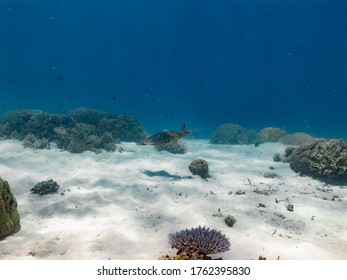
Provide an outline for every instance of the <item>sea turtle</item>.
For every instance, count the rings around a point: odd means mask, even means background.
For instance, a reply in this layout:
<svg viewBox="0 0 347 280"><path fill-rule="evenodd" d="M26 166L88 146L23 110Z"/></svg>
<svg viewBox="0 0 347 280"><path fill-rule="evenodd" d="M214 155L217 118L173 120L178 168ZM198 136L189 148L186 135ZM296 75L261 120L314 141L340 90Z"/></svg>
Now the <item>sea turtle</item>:
<svg viewBox="0 0 347 280"><path fill-rule="evenodd" d="M141 145L154 145L152 146L169 145L175 143L181 138L185 136L191 135L191 131L188 130L188 127L186 123L184 123L180 132L170 131L166 131L154 134L143 141L136 144Z"/></svg>

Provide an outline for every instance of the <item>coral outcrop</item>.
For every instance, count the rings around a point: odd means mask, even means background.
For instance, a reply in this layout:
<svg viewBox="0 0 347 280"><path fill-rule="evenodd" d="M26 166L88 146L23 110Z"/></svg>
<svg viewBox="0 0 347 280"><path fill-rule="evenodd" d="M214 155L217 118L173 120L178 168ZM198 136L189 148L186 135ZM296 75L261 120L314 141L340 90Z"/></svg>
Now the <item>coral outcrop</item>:
<svg viewBox="0 0 347 280"><path fill-rule="evenodd" d="M280 128L270 127L266 127L259 131L256 136L258 140L260 143L271 142L278 142L280 138L288 134L287 131L284 130Z"/></svg>
<svg viewBox="0 0 347 280"><path fill-rule="evenodd" d="M347 142L337 139L332 139L328 140L324 139L316 139L316 140L303 144L296 148L292 148L286 149L286 161L290 163L290 167L296 172L316 178L329 181L342 182L347 182Z"/></svg>
<svg viewBox="0 0 347 280"><path fill-rule="evenodd" d="M35 110L24 110L8 112L2 118L0 124L0 138L7 139L15 139L23 141L23 146L37 149L50 148L50 142L55 142L59 148L75 153L79 153L85 151L99 152L103 149L107 151L116 151L116 144L122 141L129 142L137 142L146 138L146 132L134 116L124 115L113 115L91 109L84 108L80 108L73 111L71 115L53 114Z"/></svg>
<svg viewBox="0 0 347 280"><path fill-rule="evenodd" d="M297 146L313 141L315 138L310 135L306 133L300 132L295 132L297 133L293 133L282 136L278 141L286 145L292 145Z"/></svg>
<svg viewBox="0 0 347 280"><path fill-rule="evenodd" d="M238 145L247 144L253 144L257 142L256 134L254 131L243 128L239 125L231 123L227 123L217 127L217 129L212 134L210 142L213 144L240 144Z"/></svg>
<svg viewBox="0 0 347 280"><path fill-rule="evenodd" d="M175 257L166 256L161 259L192 260L208 260L212 258L207 255L215 254L227 251L230 249L230 243L228 238L219 231L217 230L199 226L198 228L185 229L178 232L169 234L169 243L173 249L174 248L179 249Z"/></svg>
<svg viewBox="0 0 347 280"><path fill-rule="evenodd" d="M196 159L192 161L189 166L189 169L192 174L200 176L200 177L205 179L210 177L209 172L209 167L207 161L202 159Z"/></svg>
<svg viewBox="0 0 347 280"><path fill-rule="evenodd" d="M17 208L17 202L11 191L10 187L7 181L0 178L0 237L2 237L12 233L17 232L20 228L20 217Z"/></svg>

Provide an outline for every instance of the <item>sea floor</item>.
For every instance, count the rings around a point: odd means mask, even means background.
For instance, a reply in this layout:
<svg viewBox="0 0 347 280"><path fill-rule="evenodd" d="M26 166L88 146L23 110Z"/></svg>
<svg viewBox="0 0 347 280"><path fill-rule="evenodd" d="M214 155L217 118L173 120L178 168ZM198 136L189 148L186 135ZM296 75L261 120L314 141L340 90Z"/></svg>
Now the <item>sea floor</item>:
<svg viewBox="0 0 347 280"><path fill-rule="evenodd" d="M271 259L307 259L312 260L347 259L347 187L333 186L308 177L302 177L292 171L287 163L275 162L271 159L275 153L284 153L285 145L278 143L268 143L255 147L251 145L212 145L206 140L186 140L187 154L179 155L157 151L151 146L139 146L134 143L123 143L118 145L119 150L115 152L104 152L97 154L90 152L75 154L53 148L49 150L35 150L23 147L20 141L3 139L0 143L0 177L9 182L13 193L17 200L21 221L21 231L0 240L0 259L120 259L125 260L142 259L153 260L165 255L176 255L176 250L171 248L168 242L168 234L187 228L206 226L220 231L228 237L231 245L229 251L213 256L228 259L246 260L257 259L261 256ZM208 161L211 178L206 180L191 174L188 168L190 162L198 158ZM31 193L30 189L39 182L50 179L55 181L61 186L56 194L40 195ZM223 220L229 214L238 221L230 228ZM148 176L162 170L176 176ZM265 178L264 173L273 173L275 178Z"/></svg>

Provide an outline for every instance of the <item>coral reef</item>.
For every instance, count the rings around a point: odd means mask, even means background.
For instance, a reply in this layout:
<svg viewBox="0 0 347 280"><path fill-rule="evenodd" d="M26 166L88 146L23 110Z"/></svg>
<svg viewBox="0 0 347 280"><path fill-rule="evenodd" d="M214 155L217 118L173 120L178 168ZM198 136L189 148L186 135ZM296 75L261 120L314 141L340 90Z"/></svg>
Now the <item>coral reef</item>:
<svg viewBox="0 0 347 280"><path fill-rule="evenodd" d="M202 159L195 159L190 163L189 168L190 172L195 175L199 175L200 177L205 179L210 177L209 172L209 167L207 161Z"/></svg>
<svg viewBox="0 0 347 280"><path fill-rule="evenodd" d="M170 153L177 154L185 154L187 150L187 147L185 143L179 140L180 141L175 141L171 143L159 145L154 146L157 151L166 151Z"/></svg>
<svg viewBox="0 0 347 280"><path fill-rule="evenodd" d="M32 193L41 195L52 194L57 193L59 186L56 182L51 179L47 181L43 181L38 183L30 190Z"/></svg>
<svg viewBox="0 0 347 280"><path fill-rule="evenodd" d="M49 139L45 138L39 138L34 135L35 134L30 133L26 135L22 142L23 146L27 148L40 149L48 149L50 148L50 144Z"/></svg>
<svg viewBox="0 0 347 280"><path fill-rule="evenodd" d="M297 132L298 133L293 133L282 136L278 141L286 145L291 145L298 146L305 143L313 141L315 138L308 134L307 133Z"/></svg>
<svg viewBox="0 0 347 280"><path fill-rule="evenodd" d="M128 115L107 115L99 120L97 127L98 134L108 133L107 132L111 133L113 138L123 142L138 142L143 140L146 138L147 134L144 128L140 124L136 117Z"/></svg>
<svg viewBox="0 0 347 280"><path fill-rule="evenodd" d="M57 128L55 131L56 135L55 140L59 149L64 149L73 153L80 153L87 150L92 152L99 153L103 148L107 151L116 151L116 143L119 143L119 141L113 137L111 133L107 132L100 134L96 133L96 127L93 125L85 123L77 123L74 128L66 129L62 127Z"/></svg>
<svg viewBox="0 0 347 280"><path fill-rule="evenodd" d="M236 124L231 123L227 123L217 127L217 129L212 134L210 142L213 144L253 144L257 142L256 134L254 131L243 128L240 126Z"/></svg>
<svg viewBox="0 0 347 280"><path fill-rule="evenodd" d="M132 142L136 142L146 138L146 132L135 117L126 115L113 115L91 109L84 108L80 108L73 111L71 115L53 114L35 110L24 110L8 112L2 118L0 124L0 138L7 139L15 139L23 141L23 146L37 149L50 148L50 142L55 142L59 148L75 153L79 153L87 150L95 152L99 152L103 149L107 151L115 151L117 143L121 141Z"/></svg>
<svg viewBox="0 0 347 280"><path fill-rule="evenodd" d="M37 110L22 110L18 111L11 111L4 114L1 119L0 126L0 138L23 140L28 134L32 134L38 139L45 138L51 140L54 133L54 128L58 126L70 127L73 126L74 121L72 117L64 115L56 114L51 114Z"/></svg>
<svg viewBox="0 0 347 280"><path fill-rule="evenodd" d="M316 178L329 181L343 182L347 182L347 142L337 139L332 139L328 140L324 139L316 139L316 140L303 144L296 148L291 148L286 150L286 161L290 163L290 167L296 172Z"/></svg>
<svg viewBox="0 0 347 280"><path fill-rule="evenodd" d="M256 136L260 143L271 142L278 142L279 139L284 136L288 134L287 131L284 130L280 128L268 127L266 127L259 131Z"/></svg>
<svg viewBox="0 0 347 280"><path fill-rule="evenodd" d="M71 114L72 118L78 123L84 123L92 125L97 126L100 120L103 118L107 117L107 114L103 112L98 111L94 109L86 108L76 108Z"/></svg>
<svg viewBox="0 0 347 280"><path fill-rule="evenodd" d="M227 251L230 249L230 243L228 238L219 231L217 230L199 226L198 228L194 228L182 230L178 232L169 234L169 243L172 248L179 249L175 257L171 257L167 256L163 259L198 259L202 260L211 259L208 255L215 254Z"/></svg>
<svg viewBox="0 0 347 280"><path fill-rule="evenodd" d="M2 237L20 230L20 218L19 214L17 210L17 202L11 191L10 187L7 181L0 178L0 237Z"/></svg>

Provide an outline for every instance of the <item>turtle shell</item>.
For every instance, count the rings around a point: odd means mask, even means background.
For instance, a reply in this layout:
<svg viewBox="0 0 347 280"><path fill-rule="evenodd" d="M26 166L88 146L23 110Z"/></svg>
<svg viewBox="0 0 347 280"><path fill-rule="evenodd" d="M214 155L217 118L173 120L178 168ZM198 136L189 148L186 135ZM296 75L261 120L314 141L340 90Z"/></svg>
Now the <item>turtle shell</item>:
<svg viewBox="0 0 347 280"><path fill-rule="evenodd" d="M147 138L144 142L147 144L156 145L160 145L167 144L180 138L178 134L178 133L170 131L167 131L163 132L157 133Z"/></svg>

